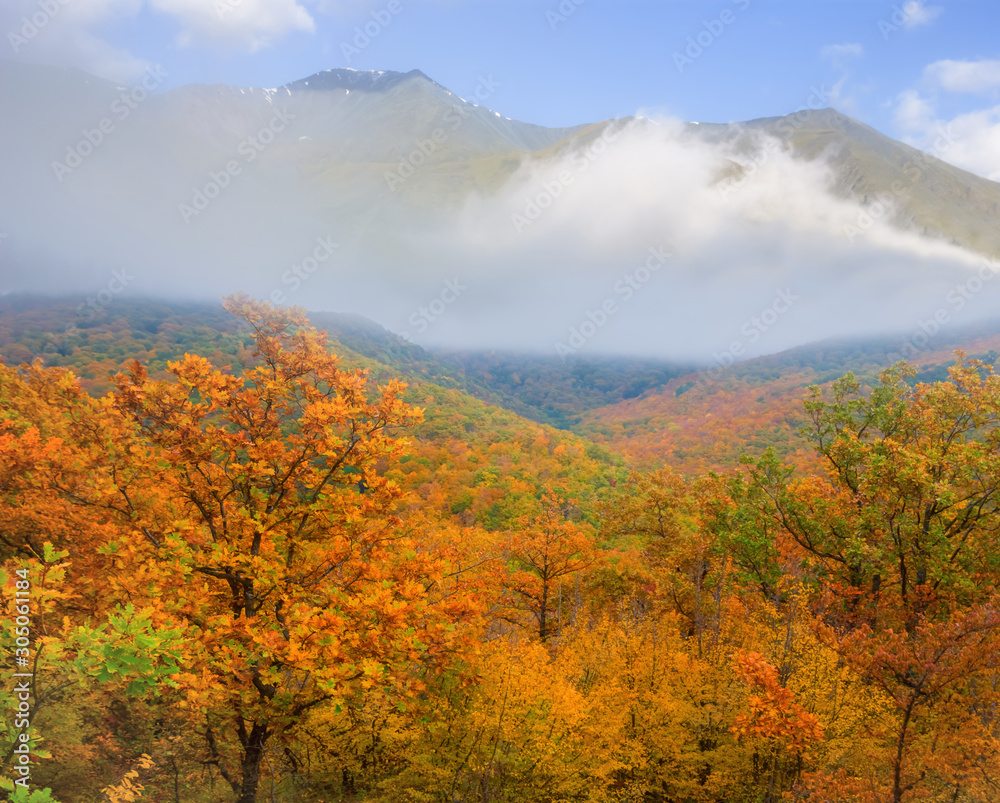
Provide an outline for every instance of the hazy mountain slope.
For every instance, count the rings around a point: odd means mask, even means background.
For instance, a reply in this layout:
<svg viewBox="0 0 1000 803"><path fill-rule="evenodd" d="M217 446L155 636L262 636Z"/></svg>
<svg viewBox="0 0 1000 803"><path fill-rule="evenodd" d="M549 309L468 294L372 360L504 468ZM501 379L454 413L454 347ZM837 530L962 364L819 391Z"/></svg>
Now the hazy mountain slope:
<svg viewBox="0 0 1000 803"><path fill-rule="evenodd" d="M802 403L812 385L824 386L852 371L864 382L874 382L880 372L904 357L919 370L915 381L932 382L947 379L947 367L954 362L956 350L991 363L1000 351L1000 319L989 323L943 331L922 349L901 353L899 339L836 341L814 344L747 361L728 368L716 368L679 377L660 390L647 391L641 397L585 412L572 430L613 450L632 464L649 468L668 464L688 473L727 469L735 464L743 451L756 455L773 446L784 459L804 465L814 460L814 453L798 435L798 429L806 423Z"/></svg>
<svg viewBox="0 0 1000 803"><path fill-rule="evenodd" d="M620 460L610 452L570 432L559 431L487 403L462 390L445 377L427 377L424 369L433 364L433 358L402 360L399 365L387 365L353 350L331 331L331 346L345 369L366 368L372 387L399 378L408 384L404 399L423 409L423 420L405 434L412 439L409 453L390 469L392 476L414 492L413 509L455 516L457 523L502 528L520 511L510 503L510 488L522 495L528 489L559 488L570 497L584 502L607 487L620 470ZM40 358L46 365L70 367L87 391L99 396L112 388L109 376L138 358L155 378L167 376L167 363L189 353L205 356L215 365L238 373L253 361L250 332L218 304L193 304L121 299L101 313L85 317L76 313L76 301L8 297L0 300L0 361L12 365ZM346 321L344 328L357 330L372 327L358 320Z"/></svg>
<svg viewBox="0 0 1000 803"><path fill-rule="evenodd" d="M532 355L470 352L434 353L409 343L362 316L342 313L309 313L314 326L329 333L337 351L349 362L368 365L380 381L395 377L457 391L530 420L567 430L585 411L637 396L688 372L691 367L650 360L583 358L569 362ZM149 363L154 373L165 369L166 362L197 346L199 353L214 354L217 361L238 366L246 359L234 320L219 304L118 300L106 310L96 312L77 299L54 300L41 297L9 296L0 299L0 359L13 365L40 357L49 364L73 367L88 390L99 393L109 389L108 371L119 369L133 358Z"/></svg>
<svg viewBox="0 0 1000 803"><path fill-rule="evenodd" d="M499 152L539 150L575 132L581 127L552 129L509 119L483 106L459 97L418 70L402 73L388 71L362 72L346 69L331 69L285 85L274 94L276 102L285 102L282 92L287 94L290 108L307 119L309 127L303 129L303 135L332 141L345 141L360 150L354 151L346 148L335 156L342 161L390 162L406 157L421 139L431 137L435 129L443 126L452 129L446 147L428 153L430 160L440 159L446 152L452 160ZM487 100L499 85L484 76L477 89ZM443 117L442 109L453 113Z"/></svg>
<svg viewBox="0 0 1000 803"><path fill-rule="evenodd" d="M762 118L731 125L698 124L696 133L711 139L737 139L746 132L763 133L780 140L798 156L808 161L827 159L835 171L835 193L862 201L874 218L887 217L901 226L959 243L986 254L1000 255L1000 185L951 165L934 156L892 139L866 125L832 109L806 110L780 117ZM934 153L945 157L953 141L947 131L941 130ZM760 160L766 160L767 154L756 150L757 157L750 166L737 166L732 175L741 178ZM747 141L743 146L748 155L755 153L754 143ZM863 230L864 221L858 220L858 227Z"/></svg>
<svg viewBox="0 0 1000 803"><path fill-rule="evenodd" d="M461 379L468 392L526 417L564 429L571 429L587 411L638 396L644 392L663 387L673 379L690 372L690 366L665 361L625 357L581 356L566 360L553 356L491 351L487 352L434 352L437 358L452 368L452 375Z"/></svg>
<svg viewBox="0 0 1000 803"><path fill-rule="evenodd" d="M603 124L551 129L512 120L459 97L415 69L408 73L328 70L273 89L189 85L123 105L121 98L131 90L79 72L0 60L0 101L8 112L0 122L0 174L11 200L1 208L9 229L28 229L54 199L55 212L89 210L93 218L129 211L147 212L168 228L179 207L232 159L242 166L252 153L255 171L244 169L239 177L240 194L257 203L293 187L303 195L295 211L331 220L369 218L373 212L391 212L397 201L407 200L408 213L458 202L472 190L493 190L515 171L526 152L537 151L540 158L584 147L605 129ZM901 225L943 236L987 253L1000 252L1000 186L925 155L829 108L729 125L701 124L689 128L700 137L713 142L746 140L737 147L751 159L729 174L738 178L766 156L746 132L766 133L782 141L804 160L828 159L836 170L835 192L872 204L881 198L893 204L893 218ZM113 125L77 168L54 172L104 118ZM270 126L282 129L264 134L273 141L262 147L247 144ZM488 100L495 88L486 77L476 90ZM404 175L395 184L390 177L402 164ZM149 84L155 91L163 76L152 75ZM940 152L946 155L949 139L944 133Z"/></svg>
<svg viewBox="0 0 1000 803"><path fill-rule="evenodd" d="M483 352L428 351L401 338L362 316L340 313L310 313L310 320L351 351L388 367L402 377L429 382L450 389L457 389L491 405L502 407L530 420L568 430L586 411L635 397L648 390L663 387L674 378L689 373L692 367L663 361L621 357L610 358L585 356L563 361L559 357L494 351Z"/></svg>
<svg viewBox="0 0 1000 803"><path fill-rule="evenodd" d="M376 383L399 377L410 384L409 399L429 409L427 424L417 431L436 446L425 446L425 468L447 460L448 441L483 439L483 452L502 439L531 451L541 444L566 444L581 455L594 447L587 475L619 459L646 468L670 465L686 473L730 469L744 450L757 455L770 445L791 462L810 463L815 455L796 434L804 422L802 404L810 385L825 386L851 370L866 382L900 358L900 340L860 340L819 343L748 361L729 368L690 373L680 366L629 359L619 360L582 359L563 365L537 356L493 353L435 354L400 340L375 323L353 315L326 313L311 316L313 324L330 333L334 348L347 367L367 367ZM77 301L9 296L0 300L0 360L10 365L41 358L46 364L72 367L90 392L102 393L110 388L109 374L137 358L148 365L153 376L164 374L167 362L189 352L204 354L217 364L240 370L250 357L245 348L247 337L220 305L121 300L94 316L79 314ZM943 379L957 349L991 362L1000 350L1000 320L990 324L945 330L910 357L922 382ZM536 421L573 429L557 436Z"/></svg>
<svg viewBox="0 0 1000 803"><path fill-rule="evenodd" d="M376 82L368 74L335 69L274 89L192 85L150 96L144 89L121 87L74 71L31 67L0 59L0 178L5 190L0 206L0 230L15 233L5 252L1 290L39 289L38 273L53 275L57 265L72 265L73 279L59 282L63 290L100 288L103 264L144 263L148 287L183 265L199 264L211 276L211 266L244 262L252 273L278 275L315 237L332 235L393 253L393 230L400 220L409 225L444 204L454 206L484 178L492 185L498 169L511 173L524 149L547 147L576 129L550 129L508 119L458 97L420 73L386 73ZM447 177L408 202L422 175L401 194L386 178L403 164L429 175L445 164ZM163 77L151 76L147 85L155 89ZM197 296L197 286L180 289Z"/></svg>
<svg viewBox="0 0 1000 803"><path fill-rule="evenodd" d="M165 76L150 73L145 87L118 87L78 73L0 62L0 235L0 293L77 292L104 305L120 295L212 299L239 289L284 304L353 311L436 348L564 355L569 340L575 356L633 355L656 360L700 361L737 341L732 338L786 296L799 299L757 345L756 337L738 345L752 355L835 336L893 331L925 317L974 269L978 257L962 246L987 251L996 243L997 186L931 160L921 160L918 181L909 162L918 153L834 112L823 111L729 126L691 125L635 118L554 130L512 120L487 108L497 86L485 75L466 101L416 70L406 73L329 70L273 89L191 85L156 94ZM870 205L885 188L894 193L892 217ZM541 393L532 407L566 420ZM965 314L990 308L994 285ZM848 232L872 217L876 226L862 238Z"/></svg>

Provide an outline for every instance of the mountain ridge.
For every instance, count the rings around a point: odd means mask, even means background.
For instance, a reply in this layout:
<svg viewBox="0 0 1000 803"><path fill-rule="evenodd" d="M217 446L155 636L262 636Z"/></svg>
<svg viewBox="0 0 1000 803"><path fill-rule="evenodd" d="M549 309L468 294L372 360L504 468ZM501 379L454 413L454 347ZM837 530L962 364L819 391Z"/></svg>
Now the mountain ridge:
<svg viewBox="0 0 1000 803"><path fill-rule="evenodd" d="M282 88L295 89L308 89L312 91L328 91L334 89L341 89L376 92L388 90L400 83L417 78L422 78L432 83L437 84L418 68L405 72L376 70L368 71L361 71L350 68L330 68L291 82L284 84Z"/></svg>
<svg viewBox="0 0 1000 803"><path fill-rule="evenodd" d="M64 291L96 294L123 265L138 279L126 292L216 298L240 287L258 296L318 309L347 307L398 331L460 271L471 292L430 330L438 345L448 341L483 346L498 332L501 352L528 349L524 326L507 324L523 313L536 351L566 338L629 266L632 255L671 238L675 220L686 222L685 198L699 201L698 212L719 227L717 236L692 240L696 252L674 260L670 278L656 283L605 331L620 339L593 344L606 354L622 353L639 341L646 356L694 331L668 332L663 321L682 320L687 310L671 305L680 291L707 293L718 325L737 325L769 304L758 287L765 280L786 286L807 258L817 231L837 252L805 280L841 285L840 272L883 271L885 253L896 263L880 280L898 286L919 269L931 303L945 297L950 276L966 269L971 256L948 243L990 255L1000 253L1000 184L978 178L893 140L835 110L817 110L732 124L673 125L632 117L555 130L508 118L489 108L500 85L487 75L465 100L420 72L325 70L272 89L190 84L160 92L156 86L119 106L125 88L75 72L0 61L0 96L20 112L0 118L0 231L11 232L0 252L0 292ZM802 167L799 189L825 206L800 239L800 252L773 271L770 253L783 251L797 221L776 220L758 254L753 251L761 230L756 199L776 200L780 215L798 212L783 200L782 170ZM875 218L915 237L891 247L860 261L834 215L858 230ZM320 241L339 244L313 275L290 276ZM512 217L554 202L557 209L529 230L511 225ZM800 343L835 335L837 327L814 314ZM698 137L710 146L690 152L704 166L687 174L683 149ZM622 232L608 248L591 248L609 226ZM777 151L785 160L766 182L758 178ZM633 337L627 326L641 316L654 335ZM730 205L726 181L753 187ZM544 308L522 313L518 301L548 299ZM933 240L940 258L921 263L921 249ZM767 346L777 351L795 341L781 333ZM929 313L909 307L892 324ZM751 238L738 247L717 246L735 237ZM721 284L706 285L712 275L729 277ZM707 343L714 333L702 330L695 338ZM684 360L693 354L677 349L669 355Z"/></svg>

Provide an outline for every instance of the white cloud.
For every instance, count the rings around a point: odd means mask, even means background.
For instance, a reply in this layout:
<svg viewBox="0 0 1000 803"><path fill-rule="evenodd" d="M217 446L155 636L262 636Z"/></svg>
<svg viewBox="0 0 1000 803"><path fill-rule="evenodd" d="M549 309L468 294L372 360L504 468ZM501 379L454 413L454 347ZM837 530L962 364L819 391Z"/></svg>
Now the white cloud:
<svg viewBox="0 0 1000 803"><path fill-rule="evenodd" d="M909 89L901 93L897 98L897 105L894 113L896 125L904 131L910 133L925 130L933 126L937 119L933 103L920 95L916 89Z"/></svg>
<svg viewBox="0 0 1000 803"><path fill-rule="evenodd" d="M947 154L947 161L969 171L985 177L991 180L1000 182L1000 105L992 108L963 114L946 123L946 128L953 140Z"/></svg>
<svg viewBox="0 0 1000 803"><path fill-rule="evenodd" d="M178 38L178 46L215 45L233 46L252 52L268 46L288 34L296 31L313 32L316 26L309 12L295 0L149 0L152 9L176 18L182 28Z"/></svg>
<svg viewBox="0 0 1000 803"><path fill-rule="evenodd" d="M828 61L835 67L839 69L850 59L862 57L864 52L863 46L859 43L844 43L824 46L820 51L821 58Z"/></svg>
<svg viewBox="0 0 1000 803"><path fill-rule="evenodd" d="M894 117L905 141L965 170L995 181L1000 181L1000 106L968 110L948 118L939 112L938 99L940 93L986 94L1000 89L1000 60L959 61L955 60L939 60L928 65L922 73L922 89L907 89L897 96Z"/></svg>
<svg viewBox="0 0 1000 803"><path fill-rule="evenodd" d="M933 85L950 92L973 93L986 93L1000 88L1000 60L959 61L953 60L941 60L928 65L924 71L924 78Z"/></svg>
<svg viewBox="0 0 1000 803"><path fill-rule="evenodd" d="M66 5L54 16L66 20L70 20L80 25L89 25L123 17L135 16L142 9L142 0L74 0ZM29 4L37 7L37 2Z"/></svg>
<svg viewBox="0 0 1000 803"><path fill-rule="evenodd" d="M941 14L944 8L937 6L928 6L919 0L912 0L904 5L903 10L903 27L910 29L923 25L928 24L934 19Z"/></svg>
<svg viewBox="0 0 1000 803"><path fill-rule="evenodd" d="M5 0L0 6L0 30L7 31L6 42L12 49L3 55L64 67L75 67L107 79L123 83L131 83L140 77L151 65L146 61L102 39L91 31L95 27L137 15L143 7L143 0L74 0L68 3L54 3L42 10L36 0Z"/></svg>
<svg viewBox="0 0 1000 803"><path fill-rule="evenodd" d="M53 2L42 8L36 0L0 0L0 31L6 32L4 46L9 48L4 56L65 67L74 67L113 81L130 84L140 78L151 63L125 49L113 45L100 35L101 28L133 18L148 8L174 19L180 26L178 45L235 48L254 52L295 31L313 32L316 27L307 9L296 0L76 0Z"/></svg>
<svg viewBox="0 0 1000 803"><path fill-rule="evenodd" d="M1000 106L963 113L949 119L938 118L935 105L914 90L908 90L900 94L895 114L896 123L903 132L903 141L967 171L994 181L1000 181Z"/></svg>
<svg viewBox="0 0 1000 803"><path fill-rule="evenodd" d="M600 155L586 149L527 163L498 191L470 201L455 224L413 235L410 253L434 253L437 268L448 265L475 289L431 333L436 343L461 342L483 346L504 338L512 346L551 349L584 321L598 321L605 302L613 299L622 309L585 344L589 353L640 353L705 359L739 340L749 353L762 353L825 337L911 328L919 317L941 305L948 291L977 258L953 246L892 227L886 214L858 238L845 237L846 226L858 224L859 207L824 191L833 180L826 164L798 162L776 142L758 141L756 148L709 144L686 135L678 124L667 123L623 130ZM632 297L619 282L645 260L649 248L669 244L675 255ZM788 313L763 336L747 339L745 322L766 309L781 290L798 298ZM732 183L718 181L734 160L744 165L745 177ZM403 314L389 326L405 327Z"/></svg>

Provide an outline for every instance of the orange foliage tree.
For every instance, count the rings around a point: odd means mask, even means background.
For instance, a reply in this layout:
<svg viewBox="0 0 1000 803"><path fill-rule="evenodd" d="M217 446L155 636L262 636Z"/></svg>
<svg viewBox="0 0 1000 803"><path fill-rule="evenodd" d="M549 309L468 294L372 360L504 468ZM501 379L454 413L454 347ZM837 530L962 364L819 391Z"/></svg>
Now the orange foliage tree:
<svg viewBox="0 0 1000 803"><path fill-rule="evenodd" d="M503 581L509 590L511 605L515 610L527 611L534 619L539 639L544 642L558 631L562 618L563 605L562 582L594 564L597 556L592 534L588 533L585 526L569 520L565 501L552 496L543 498L543 511L540 515L522 518L516 530L510 534L506 545L510 562L510 569Z"/></svg>
<svg viewBox="0 0 1000 803"><path fill-rule="evenodd" d="M68 390L62 400L93 457L94 479L67 484L65 473L38 472L30 478L35 493L57 490L66 519L84 524L96 511L105 528L91 536L105 599L139 605L155 627L177 626L180 669L171 676L193 729L204 738L204 762L216 766L240 803L255 801L268 744L276 743L285 766L296 769L292 737L304 714L321 705L337 706L351 690L395 689L415 693L458 635L450 616L465 611L464 596L434 596L430 590L444 579L441 560L413 538L393 512L402 493L380 470L405 447L394 431L416 420L420 412L399 399L401 386L391 381L369 400L364 371L342 371L321 335L308 327L300 310L278 310L240 295L227 299L226 307L249 325L255 344L254 365L239 377L214 369L204 358L189 355L170 365L171 379L153 381L138 362L116 380L116 389L97 406L80 402L80 416L72 409L78 398ZM74 576L84 590L91 578Z"/></svg>

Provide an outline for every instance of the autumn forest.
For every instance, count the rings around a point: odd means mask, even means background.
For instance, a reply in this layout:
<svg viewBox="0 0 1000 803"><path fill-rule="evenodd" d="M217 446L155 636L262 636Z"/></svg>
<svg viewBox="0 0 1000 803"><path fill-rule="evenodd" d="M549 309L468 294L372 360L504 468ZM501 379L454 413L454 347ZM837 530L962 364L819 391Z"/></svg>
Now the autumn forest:
<svg viewBox="0 0 1000 803"><path fill-rule="evenodd" d="M986 803L1000 799L1000 378L993 368L997 340L983 337L905 362L875 348L779 355L707 380L687 370L610 362L561 367L428 353L349 321L322 321L239 294L200 309L124 300L86 320L53 301L0 305L0 571L6 684L0 689L3 795L24 803L334 801L421 803L733 803L803 801Z"/></svg>

